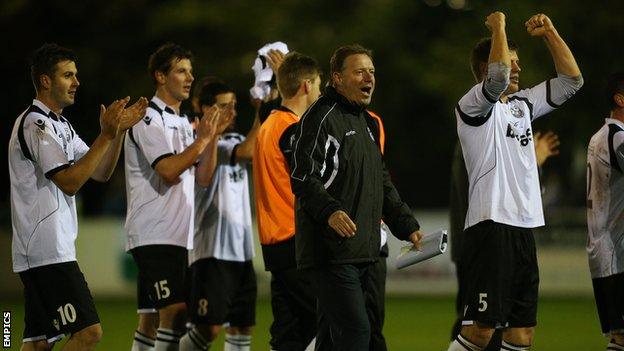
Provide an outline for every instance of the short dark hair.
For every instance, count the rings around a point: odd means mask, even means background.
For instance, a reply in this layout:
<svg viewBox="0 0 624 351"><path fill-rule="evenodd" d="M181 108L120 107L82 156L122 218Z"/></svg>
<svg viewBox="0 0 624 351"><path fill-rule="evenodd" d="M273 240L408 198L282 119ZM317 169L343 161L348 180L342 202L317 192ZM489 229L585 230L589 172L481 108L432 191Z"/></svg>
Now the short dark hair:
<svg viewBox="0 0 624 351"><path fill-rule="evenodd" d="M277 83L279 91L283 98L289 99L296 95L302 82L306 79L313 79L321 73L317 61L310 57L294 51L293 51L285 56L284 60L280 66L277 73Z"/></svg>
<svg viewBox="0 0 624 351"><path fill-rule="evenodd" d="M352 44L350 45L342 46L335 50L330 60L330 75L337 72L341 72L344 68L344 63L347 57L358 54L363 54L368 56L372 61L373 55L372 50L368 49L364 47L359 44Z"/></svg>
<svg viewBox="0 0 624 351"><path fill-rule="evenodd" d="M607 82L606 89L606 95L609 108L611 110L615 109L620 107L615 101L614 97L616 94L620 94L624 95L624 72L617 72L610 75Z"/></svg>
<svg viewBox="0 0 624 351"><path fill-rule="evenodd" d="M482 81L481 72L481 67L483 64L487 64L489 57L491 46L491 38L487 37L479 40L472 50L470 56L470 63L472 72L474 76L477 81ZM518 46L512 40L507 40L509 51L518 51Z"/></svg>
<svg viewBox="0 0 624 351"><path fill-rule="evenodd" d="M148 63L148 71L155 84L157 83L155 75L156 72L160 72L167 74L171 68L174 60L178 61L185 59L193 60L193 56L190 50L188 50L181 46L173 43L165 43L158 48L155 52L150 55Z"/></svg>
<svg viewBox="0 0 624 351"><path fill-rule="evenodd" d="M198 98L199 106L211 106L215 104L217 95L228 93L234 93L233 89L223 82L223 81L216 77L208 76L210 77L204 77L200 82L195 92L196 92L195 96Z"/></svg>
<svg viewBox="0 0 624 351"><path fill-rule="evenodd" d="M39 79L41 75L46 75L53 77L55 73L57 63L64 61L76 61L76 55L72 50L60 46L55 43L46 43L32 53L30 64L31 78L36 91L39 91L40 87L40 81Z"/></svg>

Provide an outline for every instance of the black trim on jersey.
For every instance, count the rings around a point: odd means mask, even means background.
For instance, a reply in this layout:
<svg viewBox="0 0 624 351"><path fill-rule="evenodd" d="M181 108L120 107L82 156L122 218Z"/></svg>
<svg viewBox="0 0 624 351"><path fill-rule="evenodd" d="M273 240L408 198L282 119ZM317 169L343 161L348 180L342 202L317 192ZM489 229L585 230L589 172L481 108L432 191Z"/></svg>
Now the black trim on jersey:
<svg viewBox="0 0 624 351"><path fill-rule="evenodd" d="M554 103L551 98L552 97L551 92L551 86L550 81L551 81L550 79L546 81L546 100L549 105L554 108L559 108L561 105Z"/></svg>
<svg viewBox="0 0 624 351"><path fill-rule="evenodd" d="M69 127L71 133L71 137L73 140L75 133L73 127L65 117L61 116L60 117L61 121L67 124Z"/></svg>
<svg viewBox="0 0 624 351"><path fill-rule="evenodd" d="M133 127L131 127L128 131L128 135L131 141L137 148L137 149L141 149L140 148L133 134Z"/></svg>
<svg viewBox="0 0 624 351"><path fill-rule="evenodd" d="M482 93L486 99L487 100L491 103L494 104L498 101L497 100L490 96L486 89L485 88L485 81L483 81L481 85L483 86L481 87Z"/></svg>
<svg viewBox="0 0 624 351"><path fill-rule="evenodd" d="M616 153L613 147L613 142L614 136L617 132L621 132L624 131L622 128L614 124L608 124L609 129L608 140L608 147L611 167L615 169L621 173L623 173L623 172L618 162L617 158Z"/></svg>
<svg viewBox="0 0 624 351"><path fill-rule="evenodd" d="M62 170L70 167L71 163L67 163L57 167L45 173L45 177L48 179L52 179L53 176L57 173Z"/></svg>
<svg viewBox="0 0 624 351"><path fill-rule="evenodd" d="M241 143L237 144L233 147L230 157L230 161L229 162L230 166L235 166L237 162L235 161L237 160L236 153L237 150L240 145L240 144Z"/></svg>
<svg viewBox="0 0 624 351"><path fill-rule="evenodd" d="M45 113L42 109L35 105L30 105L24 113L23 113L18 130L18 140L23 154L25 158L29 160L34 162L34 160L26 142L24 134L24 125L26 117L32 112L34 112L43 115L41 116L49 117L49 115Z"/></svg>
<svg viewBox="0 0 624 351"><path fill-rule="evenodd" d="M156 102L151 101L148 103L148 107L150 107L156 111L160 114L162 115L163 110L155 103Z"/></svg>
<svg viewBox="0 0 624 351"><path fill-rule="evenodd" d="M481 175L475 180L474 184L471 184L471 186L474 190L474 188L479 181L485 176L495 169L497 165L497 150L495 146L494 149L494 164L491 169L490 169ZM496 145L496 133L494 133L494 145Z"/></svg>
<svg viewBox="0 0 624 351"><path fill-rule="evenodd" d="M459 104L457 104L456 109L460 117L464 123L470 126L477 127L478 127L486 123L491 116L494 106L492 106L492 107L485 116L478 116L472 117L462 111L461 110Z"/></svg>
<svg viewBox="0 0 624 351"><path fill-rule="evenodd" d="M156 164L163 159L175 155L172 153L167 153L158 157L152 162L151 166L154 170L156 165Z"/></svg>
<svg viewBox="0 0 624 351"><path fill-rule="evenodd" d="M533 105L526 97L510 96L508 99L508 101L517 100L523 101L528 106L530 113L530 118L531 122L534 118L533 107Z"/></svg>

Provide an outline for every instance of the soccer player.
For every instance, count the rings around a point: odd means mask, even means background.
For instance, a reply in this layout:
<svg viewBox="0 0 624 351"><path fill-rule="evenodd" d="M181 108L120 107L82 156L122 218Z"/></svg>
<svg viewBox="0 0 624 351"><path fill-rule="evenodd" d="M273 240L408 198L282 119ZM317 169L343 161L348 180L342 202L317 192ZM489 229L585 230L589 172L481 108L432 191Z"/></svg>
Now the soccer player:
<svg viewBox="0 0 624 351"><path fill-rule="evenodd" d="M291 183L296 199L296 251L297 267L311 278L320 309L329 322L335 349L343 350L364 350L369 348L371 329L365 301L368 288L365 282L371 274L371 269L378 260L381 240L380 225L382 218L398 238L411 241L417 246L422 235L409 207L400 198L383 163L379 142L379 128L376 121L366 110L371 101L375 85L375 71L371 51L358 45L348 45L335 50L330 62L331 85L300 119L295 135Z"/></svg>
<svg viewBox="0 0 624 351"><path fill-rule="evenodd" d="M102 182L108 181L113 172L119 156L125 131L140 120L147 105L147 100L142 98L131 107L124 109L130 98L115 101L107 108L100 106L100 133L90 147L86 145L69 122L62 114L64 108L73 104L80 84L77 77L76 56L71 50L54 44L45 44L33 53L31 65L31 77L35 88L36 96L31 105L15 121L8 147L11 191L11 207L13 235L12 247L13 269L19 274L24 286L25 310L25 327L21 351L52 349L55 342L67 335L71 335L62 350L93 350L100 339L102 331L93 300L84 277L77 263L74 243L77 236L77 216L74 196L89 178Z"/></svg>
<svg viewBox="0 0 624 351"><path fill-rule="evenodd" d="M211 116L205 116L198 124L195 139L190 121L180 111L181 102L189 98L192 80L192 53L178 45L169 43L160 47L150 56L148 69L156 87L156 94L151 100L144 118L129 131L125 143L125 170L128 205L126 223L127 234L126 250L131 253L138 267L139 272L137 284L139 323L131 350L177 350L180 336L185 332L186 312L184 278L187 267L187 248L192 248L194 205L194 165L205 148L213 138L216 109L209 110Z"/></svg>
<svg viewBox="0 0 624 351"><path fill-rule="evenodd" d="M531 228L544 225L541 197L533 138L532 121L558 107L577 92L583 82L580 71L571 52L547 16L539 14L533 16L524 24L529 34L543 39L553 58L557 76L529 89L519 90L519 65L517 48L507 40L505 29L505 15L499 11L488 15L485 24L492 34L492 38L481 40L472 51L471 64L477 83L460 100L456 108L457 128L469 180L468 203L460 262L465 262L460 273L464 290L463 300L464 308L461 331L448 350L482 350L488 343L496 327L504 328L502 350L529 350L536 323L538 285L539 280L534 238Z"/></svg>
<svg viewBox="0 0 624 351"><path fill-rule="evenodd" d="M463 309L463 280L460 276L462 271L461 252L466 214L468 207L468 178L460 144L458 139L454 150L451 169L450 203L449 201L450 217L451 247L451 259L455 265L458 287L455 306L457 318L453 326L451 334L451 340L455 339L459 333L462 325ZM559 154L559 140L558 135L552 132L541 133L535 131L534 138L534 142L537 166L540 167L551 157ZM488 345L483 351L495 351L500 349L502 333L501 329L495 331Z"/></svg>
<svg viewBox="0 0 624 351"><path fill-rule="evenodd" d="M208 350L212 342L218 335L223 324L227 323L224 351L249 351L255 318L256 297L257 293L256 278L252 261L254 254L249 182L247 167L252 158L257 134L260 123L257 116L247 137L233 131L236 113L236 97L232 89L222 82L214 79L205 83L198 92L198 103L203 112L207 113L211 108L218 108L221 112L217 136L211 141L203 152L196 170L195 205L195 225L193 249L189 251L191 283L189 314L194 327L180 340L180 351Z"/></svg>
<svg viewBox="0 0 624 351"><path fill-rule="evenodd" d="M271 336L270 345L273 350L286 350L303 351L316 335L316 301L311 289L309 280L297 271L295 257L295 243L294 196L291 189L288 164L292 152L291 139L294 131L293 127L307 109L320 95L320 69L314 59L296 52L291 52L285 58L277 70L277 82L282 101L281 106L272 112L260 127L254 154L253 174L259 233L265 267L271 274L271 303L273 315L273 322L270 329Z"/></svg>
<svg viewBox="0 0 624 351"><path fill-rule="evenodd" d="M624 350L624 276L624 219L622 215L624 210L624 72L611 75L607 85L607 96L611 113L597 133L593 135L588 146L587 165L587 211L588 233L587 249L595 299L603 333L611 338L606 350Z"/></svg>

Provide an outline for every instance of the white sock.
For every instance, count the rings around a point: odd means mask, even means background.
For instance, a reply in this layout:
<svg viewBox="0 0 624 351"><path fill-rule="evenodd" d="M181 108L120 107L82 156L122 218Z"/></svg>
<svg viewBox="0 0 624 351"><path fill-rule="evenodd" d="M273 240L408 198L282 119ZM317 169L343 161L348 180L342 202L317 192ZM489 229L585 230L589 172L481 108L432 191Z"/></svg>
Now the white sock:
<svg viewBox="0 0 624 351"><path fill-rule="evenodd" d="M180 338L183 333L174 331L169 329L162 328L158 328L157 333L157 339L156 339L154 351L179 351L179 342Z"/></svg>
<svg viewBox="0 0 624 351"><path fill-rule="evenodd" d="M151 338L146 335L139 332L140 331L135 331L133 343L131 349L131 351L153 351L154 349L155 342L156 340Z"/></svg>
<svg viewBox="0 0 624 351"><path fill-rule="evenodd" d="M530 349L530 345L526 346L527 345L515 345L507 342L503 340L502 343L501 350L504 351L529 351Z"/></svg>
<svg viewBox="0 0 624 351"><path fill-rule="evenodd" d="M250 351L251 339L251 335L233 334L227 334L226 332L224 351Z"/></svg>
<svg viewBox="0 0 624 351"><path fill-rule="evenodd" d="M624 351L624 346L618 344L613 340L611 340L606 349L608 351Z"/></svg>
<svg viewBox="0 0 624 351"><path fill-rule="evenodd" d="M196 328L192 328L180 339L180 351L206 351L211 347L211 342L206 340L199 332Z"/></svg>
<svg viewBox="0 0 624 351"><path fill-rule="evenodd" d="M472 343L459 334L454 341L450 344L448 350L446 351L482 351L482 348Z"/></svg>

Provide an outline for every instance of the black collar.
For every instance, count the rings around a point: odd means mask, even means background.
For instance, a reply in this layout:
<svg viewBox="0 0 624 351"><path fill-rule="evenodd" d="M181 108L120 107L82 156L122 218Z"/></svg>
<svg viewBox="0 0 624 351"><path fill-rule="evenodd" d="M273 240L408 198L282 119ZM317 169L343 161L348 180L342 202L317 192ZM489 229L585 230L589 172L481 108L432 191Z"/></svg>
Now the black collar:
<svg viewBox="0 0 624 351"><path fill-rule="evenodd" d="M298 115L290 109L282 105L281 105L275 109L281 111L291 113L296 116Z"/></svg>
<svg viewBox="0 0 624 351"><path fill-rule="evenodd" d="M334 87L329 86L325 88L324 95L334 100L342 107L349 112L357 115L364 111L366 108L352 103L345 97L342 94L338 93Z"/></svg>

